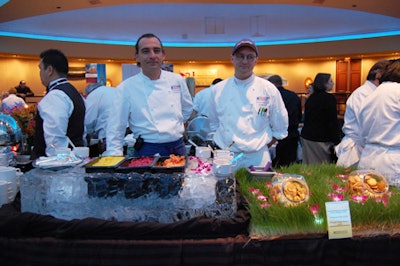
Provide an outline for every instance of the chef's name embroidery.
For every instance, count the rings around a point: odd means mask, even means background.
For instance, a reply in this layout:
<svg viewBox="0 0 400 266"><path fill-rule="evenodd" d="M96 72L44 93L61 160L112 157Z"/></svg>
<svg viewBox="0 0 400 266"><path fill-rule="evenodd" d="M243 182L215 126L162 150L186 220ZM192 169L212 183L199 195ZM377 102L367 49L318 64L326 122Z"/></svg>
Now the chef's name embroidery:
<svg viewBox="0 0 400 266"><path fill-rule="evenodd" d="M174 92L180 92L180 90L181 86L179 85L172 85L171 87L171 91Z"/></svg>
<svg viewBox="0 0 400 266"><path fill-rule="evenodd" d="M256 99L257 104L260 106L266 106L270 100L270 97L266 96L257 96Z"/></svg>
<svg viewBox="0 0 400 266"><path fill-rule="evenodd" d="M257 101L267 102L270 98L271 97L265 96L258 96L257 99Z"/></svg>

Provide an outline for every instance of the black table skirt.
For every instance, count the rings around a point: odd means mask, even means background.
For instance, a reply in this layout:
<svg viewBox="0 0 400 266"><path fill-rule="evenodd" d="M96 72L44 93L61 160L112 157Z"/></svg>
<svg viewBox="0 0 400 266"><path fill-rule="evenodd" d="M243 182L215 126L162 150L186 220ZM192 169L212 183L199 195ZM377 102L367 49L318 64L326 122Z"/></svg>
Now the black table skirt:
<svg viewBox="0 0 400 266"><path fill-rule="evenodd" d="M0 265L208 265L335 265L400 265L400 235L383 234L367 237L357 236L350 239L328 240L326 234L283 239L267 240L252 239L247 235L250 217L243 200L239 198L238 214L235 218L222 220L201 217L194 219L171 224L115 222L89 218L80 220L64 221L49 216L30 213L20 213L18 201L3 206L0 210Z"/></svg>
<svg viewBox="0 0 400 266"><path fill-rule="evenodd" d="M283 240L251 240L246 236L240 235L233 237L206 239L137 240L98 240L60 239L52 237L36 238L8 238L0 237L0 255L1 265L220 265L330 265L335 266L342 265L400 265L400 238L385 236L353 239L329 240L325 237L320 238Z"/></svg>

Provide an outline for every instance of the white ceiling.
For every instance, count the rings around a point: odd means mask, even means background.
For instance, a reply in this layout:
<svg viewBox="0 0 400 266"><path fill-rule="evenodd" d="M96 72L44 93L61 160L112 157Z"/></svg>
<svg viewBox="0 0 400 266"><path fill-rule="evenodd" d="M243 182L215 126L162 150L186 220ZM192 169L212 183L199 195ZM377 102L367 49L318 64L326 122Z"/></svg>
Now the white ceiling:
<svg viewBox="0 0 400 266"><path fill-rule="evenodd" d="M243 38L251 38L260 45L272 45L292 43L303 43L336 39L379 37L383 35L395 36L400 34L400 5L398 0L335 0L281 1L248 1L244 4L238 4L242 1L192 1L156 1L68 0L12 0L0 8L0 36L15 36L19 37L94 43L131 44L143 33L152 32L160 37L165 46L204 47L232 46L235 42ZM293 5L297 2L302 5Z"/></svg>

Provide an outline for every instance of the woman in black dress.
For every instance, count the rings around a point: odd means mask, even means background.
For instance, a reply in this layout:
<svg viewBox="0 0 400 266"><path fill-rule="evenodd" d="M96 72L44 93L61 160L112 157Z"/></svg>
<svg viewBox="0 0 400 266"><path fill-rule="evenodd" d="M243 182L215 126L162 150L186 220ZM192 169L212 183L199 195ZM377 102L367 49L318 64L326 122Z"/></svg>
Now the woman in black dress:
<svg viewBox="0 0 400 266"><path fill-rule="evenodd" d="M301 136L303 163L308 164L333 163L335 160L332 148L340 142L340 131L337 116L337 102L335 96L327 92L333 88L334 83L330 74L324 73L318 73L314 79L313 88L313 92L306 102L304 116L304 125L302 129Z"/></svg>

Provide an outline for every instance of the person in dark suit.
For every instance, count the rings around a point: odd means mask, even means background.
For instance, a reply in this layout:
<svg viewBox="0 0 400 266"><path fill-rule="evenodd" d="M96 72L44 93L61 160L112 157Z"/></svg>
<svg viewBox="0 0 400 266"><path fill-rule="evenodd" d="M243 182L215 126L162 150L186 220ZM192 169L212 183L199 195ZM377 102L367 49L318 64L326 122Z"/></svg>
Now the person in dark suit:
<svg viewBox="0 0 400 266"><path fill-rule="evenodd" d="M75 146L84 146L84 129L85 105L83 97L71 83L67 79L67 74L69 69L67 57L61 51L54 49L44 50L40 55L41 59L39 65L41 82L47 88L47 92L38 105L38 112L36 118L36 126L34 142L34 147L31 158L35 159L41 156L52 156L56 155L55 148L65 148L69 146L69 138Z"/></svg>
<svg viewBox="0 0 400 266"><path fill-rule="evenodd" d="M24 99L24 101L26 97L34 96L34 94L31 90L26 84L26 82L25 80L21 80L18 86L15 87L16 91L17 91L16 95Z"/></svg>
<svg viewBox="0 0 400 266"><path fill-rule="evenodd" d="M282 78L278 75L273 75L267 79L276 86L281 94L286 108L288 113L289 124L288 129L288 136L283 139L278 141L276 148L276 155L273 161L273 167L285 166L289 166L289 165L297 162L297 152L299 141L299 134L298 127L302 117L301 103L300 99L296 93L286 89L283 86Z"/></svg>

